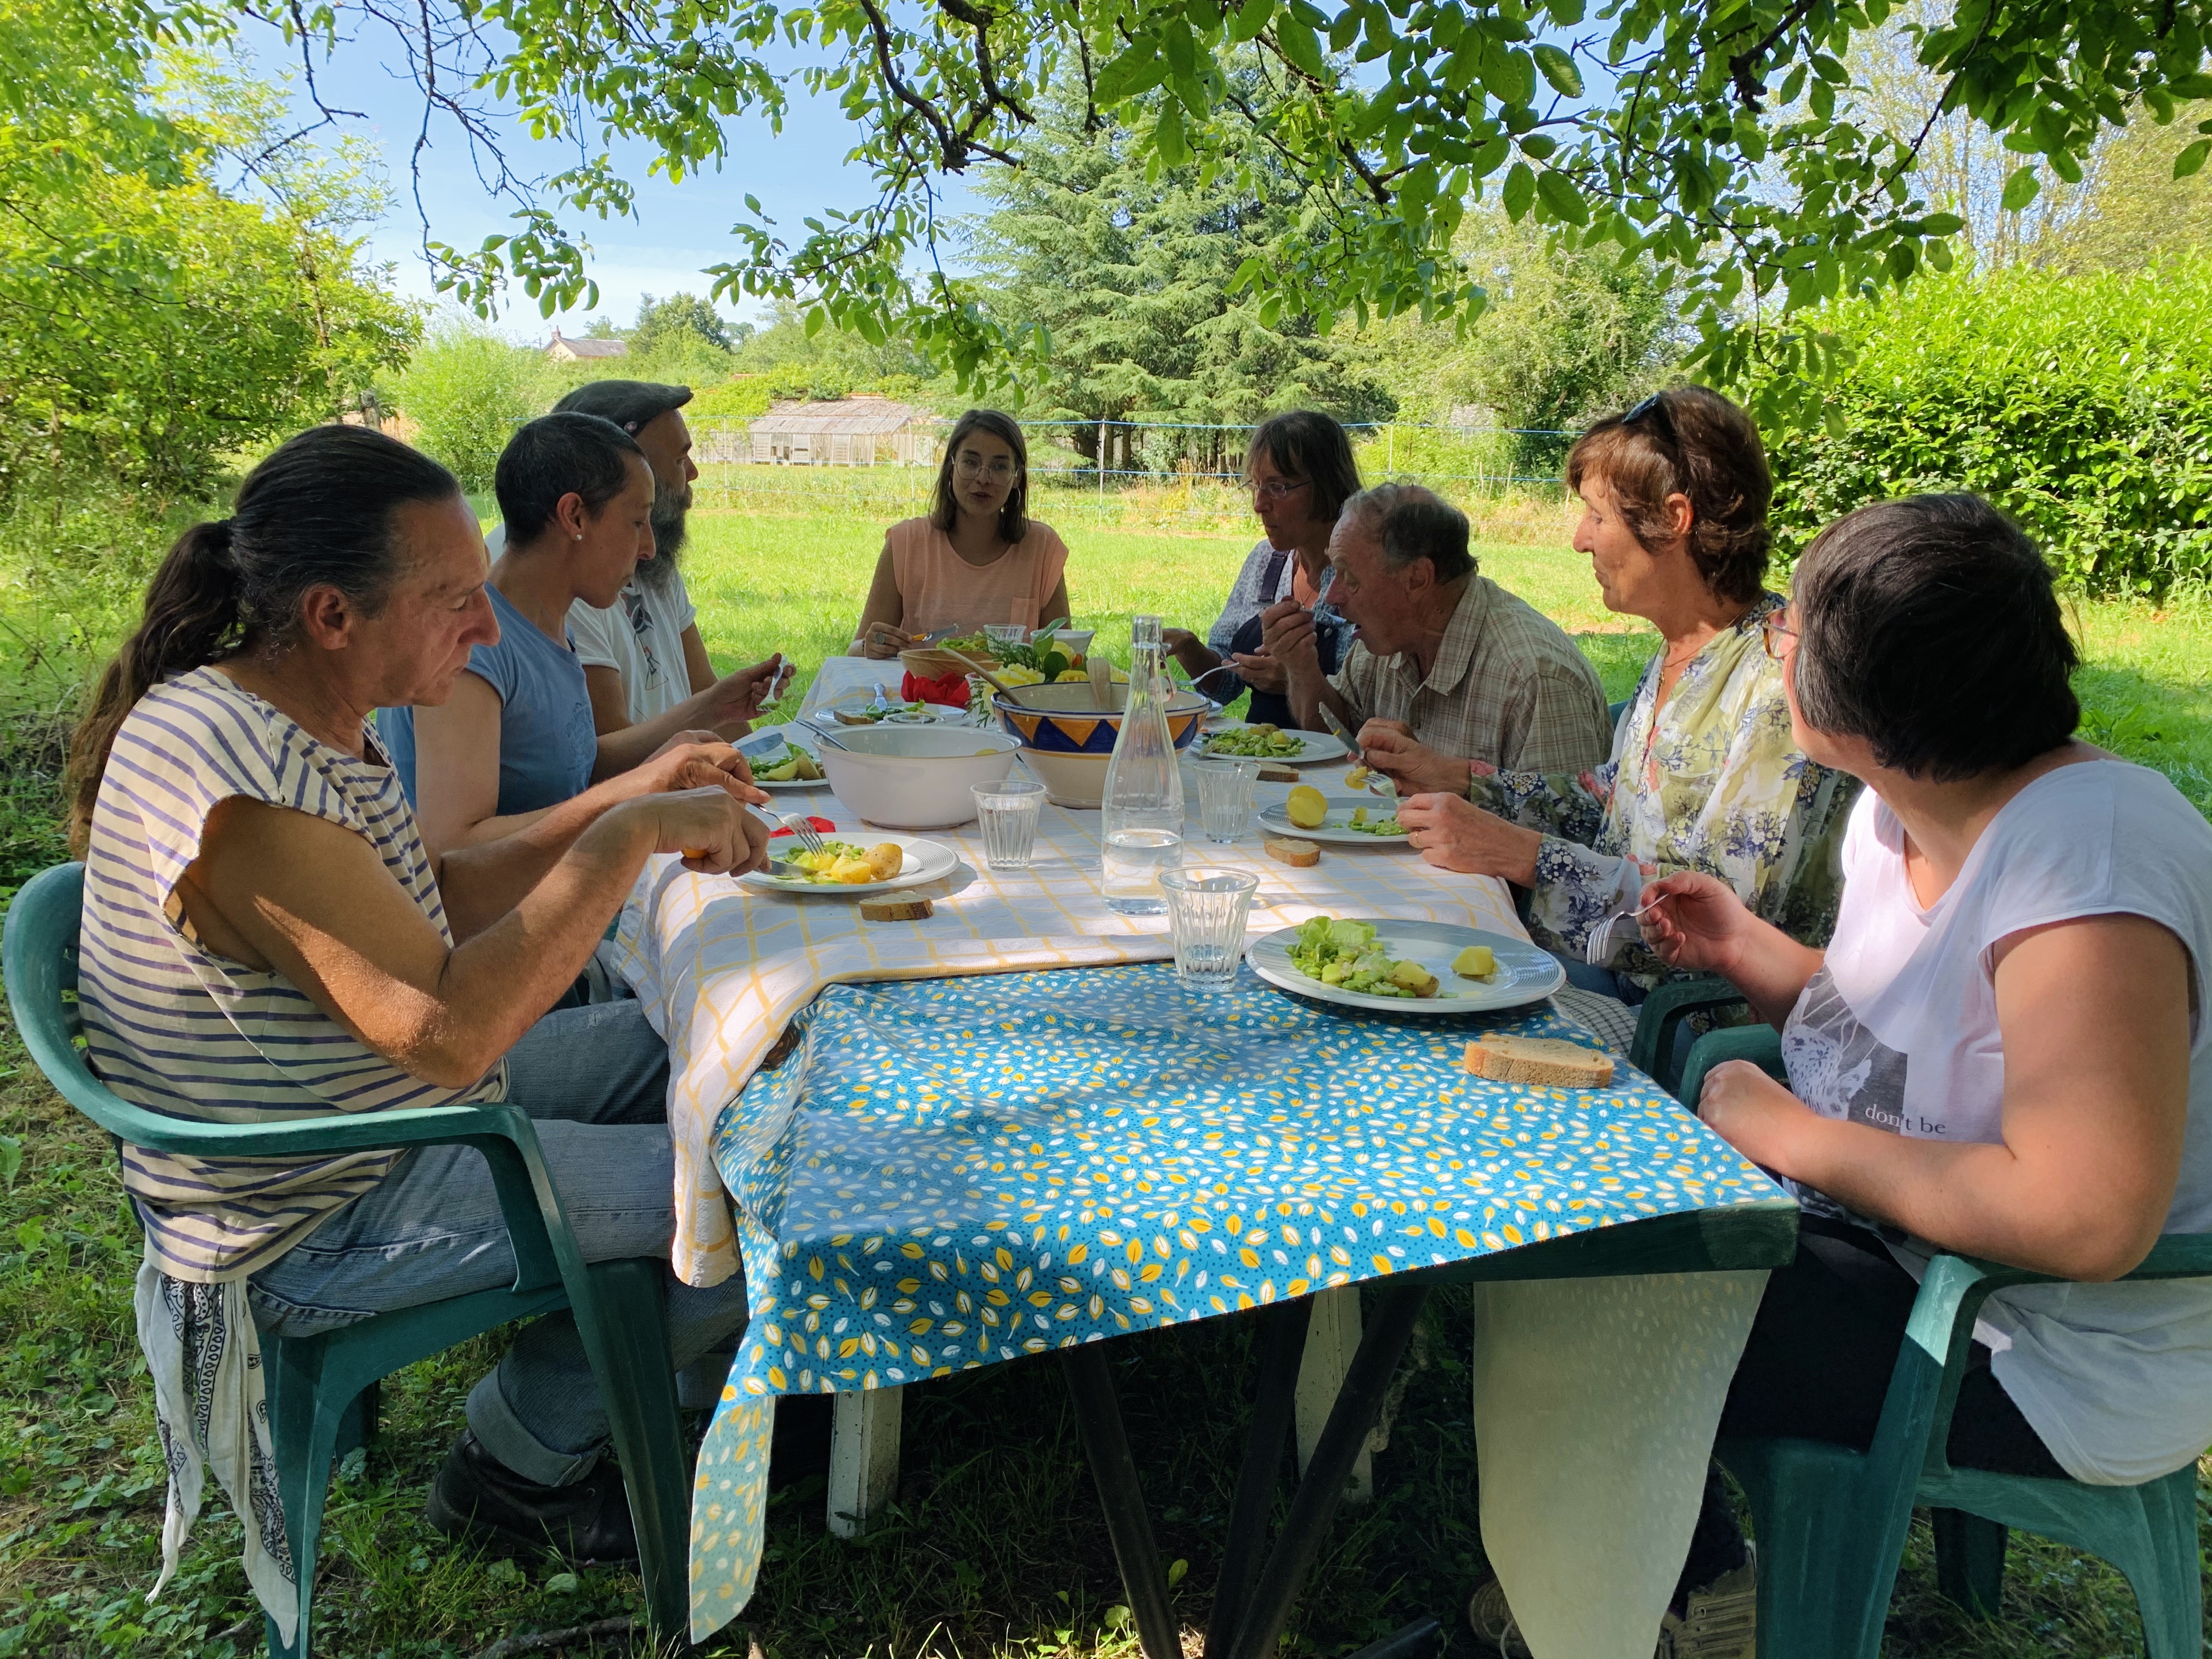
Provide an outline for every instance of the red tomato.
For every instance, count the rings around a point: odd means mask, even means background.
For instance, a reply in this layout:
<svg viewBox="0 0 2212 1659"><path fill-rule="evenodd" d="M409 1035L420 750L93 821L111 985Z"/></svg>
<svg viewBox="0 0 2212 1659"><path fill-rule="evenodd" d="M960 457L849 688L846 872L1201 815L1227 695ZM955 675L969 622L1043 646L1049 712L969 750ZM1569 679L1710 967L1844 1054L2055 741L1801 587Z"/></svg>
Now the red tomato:
<svg viewBox="0 0 2212 1659"><path fill-rule="evenodd" d="M836 826L832 820L811 815L805 820L817 833L827 835L836 831ZM787 828L779 827L771 832L770 839L793 835L793 831Z"/></svg>

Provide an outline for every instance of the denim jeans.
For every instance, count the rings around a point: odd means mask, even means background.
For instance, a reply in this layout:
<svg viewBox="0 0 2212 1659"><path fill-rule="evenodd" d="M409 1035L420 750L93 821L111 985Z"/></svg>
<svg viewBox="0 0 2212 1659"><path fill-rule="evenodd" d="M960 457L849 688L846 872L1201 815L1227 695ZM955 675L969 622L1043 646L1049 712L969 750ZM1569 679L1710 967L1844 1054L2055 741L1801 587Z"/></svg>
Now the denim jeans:
<svg viewBox="0 0 2212 1659"><path fill-rule="evenodd" d="M665 1123L667 1051L633 999L558 1009L539 1020L509 1054L509 1099L532 1116L553 1183L586 1261L669 1256L674 1231L672 1150ZM284 1338L315 1335L383 1312L512 1284L515 1263L486 1160L471 1146L417 1147L375 1188L335 1214L305 1241L249 1281L249 1300L262 1330ZM511 1471L544 1485L568 1484L590 1472L608 1438L606 1417L571 1315L564 1310L530 1323L468 1397L466 1419L486 1449ZM678 1284L670 1274L666 1305L673 1358L692 1405L709 1403L723 1381L747 1311L742 1274L705 1291Z"/></svg>

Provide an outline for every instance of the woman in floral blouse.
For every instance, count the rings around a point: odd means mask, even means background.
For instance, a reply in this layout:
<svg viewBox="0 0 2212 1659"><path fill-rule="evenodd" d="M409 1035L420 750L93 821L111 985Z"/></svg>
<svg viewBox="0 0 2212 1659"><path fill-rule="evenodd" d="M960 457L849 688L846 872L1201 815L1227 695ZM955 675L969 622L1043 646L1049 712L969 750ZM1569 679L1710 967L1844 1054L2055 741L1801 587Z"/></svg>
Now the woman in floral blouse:
<svg viewBox="0 0 2212 1659"><path fill-rule="evenodd" d="M1370 733L1364 742L1370 762L1416 795L1401 807L1414 847L1442 867L1498 875L1530 890L1531 936L1565 960L1574 983L1635 1004L1668 975L1630 920L1645 883L1679 870L1702 871L1728 883L1755 914L1807 944L1824 944L1833 925L1840 888L1839 846L1856 781L1808 762L1796 748L1767 625L1784 601L1761 589L1769 559L1770 474L1756 427L1737 406L1703 387L1674 387L1591 427L1571 452L1567 479L1584 504L1573 545L1590 556L1607 609L1650 620L1663 639L1616 731L1610 761L1579 775L1504 773L1430 753L1403 734Z"/></svg>

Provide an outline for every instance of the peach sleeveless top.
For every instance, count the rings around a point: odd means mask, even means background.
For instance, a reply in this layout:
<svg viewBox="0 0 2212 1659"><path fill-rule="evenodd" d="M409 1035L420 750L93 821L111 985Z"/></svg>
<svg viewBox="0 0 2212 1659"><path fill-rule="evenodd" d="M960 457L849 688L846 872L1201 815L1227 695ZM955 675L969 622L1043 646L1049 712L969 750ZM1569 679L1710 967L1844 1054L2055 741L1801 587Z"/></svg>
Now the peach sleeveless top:
<svg viewBox="0 0 2212 1659"><path fill-rule="evenodd" d="M1032 629L1049 621L1041 611L1062 580L1068 555L1065 544L1050 527L1032 519L1027 536L989 565L979 568L963 562L945 533L924 517L896 523L887 532L886 543L902 605L902 627L909 632L928 634L951 627L968 633L987 623L1018 623Z"/></svg>

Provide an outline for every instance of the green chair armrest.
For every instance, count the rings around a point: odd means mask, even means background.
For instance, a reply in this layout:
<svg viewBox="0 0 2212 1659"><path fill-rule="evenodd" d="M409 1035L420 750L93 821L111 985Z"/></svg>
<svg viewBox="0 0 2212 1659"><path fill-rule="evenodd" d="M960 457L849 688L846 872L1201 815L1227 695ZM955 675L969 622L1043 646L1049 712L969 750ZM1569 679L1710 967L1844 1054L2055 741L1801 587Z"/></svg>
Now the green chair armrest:
<svg viewBox="0 0 2212 1659"><path fill-rule="evenodd" d="M76 1040L78 1030L72 1004L84 868L73 863L53 866L24 885L10 905L0 951L9 1004L21 1039L33 1062L70 1103L120 1141L160 1152L213 1158L308 1157L444 1144L470 1144L486 1156L516 1259L518 1294L568 1282L573 1293L584 1281L584 1263L562 1213L531 1121L520 1108L506 1103L410 1109L246 1124L200 1121L159 1113L124 1101L100 1083Z"/></svg>
<svg viewBox="0 0 2212 1659"><path fill-rule="evenodd" d="M1687 1054L1680 1078L1674 1091L1682 1103L1695 1110L1706 1074L1714 1067L1730 1060L1745 1060L1757 1065L1780 1081L1787 1082L1778 1034L1772 1027L1764 1024L1725 1028L1706 1033L1697 1040Z"/></svg>
<svg viewBox="0 0 2212 1659"><path fill-rule="evenodd" d="M1949 1473L1945 1445L1981 1305L1996 1291L2022 1285L2064 1282L2056 1276L1943 1252L1932 1258L1921 1284L1885 1403L1875 1443L1877 1453L1895 1433L1892 1452L1903 1457L1918 1445L1917 1462L1923 1475L1939 1478ZM2212 1276L2212 1235L2174 1235L2160 1238L2139 1266L2119 1282Z"/></svg>
<svg viewBox="0 0 2212 1659"><path fill-rule="evenodd" d="M1629 1061L1639 1070L1665 1083L1661 1069L1672 1050L1680 1021L1695 1012L1746 1002L1743 994L1717 975L1702 976L1664 982L1654 989L1639 1007L1637 1029L1632 1044Z"/></svg>

